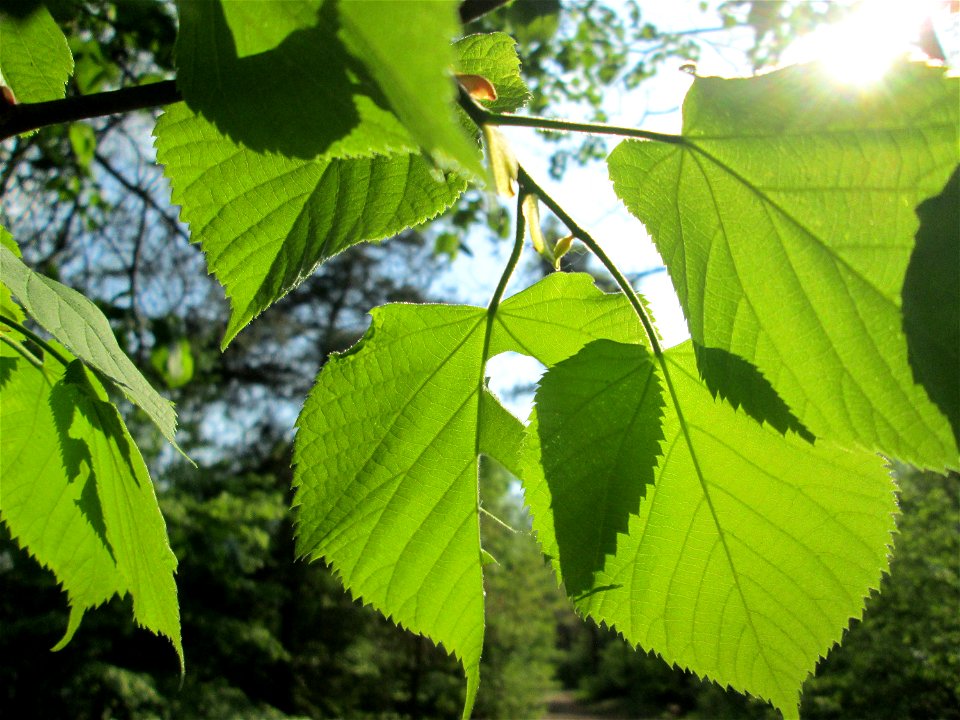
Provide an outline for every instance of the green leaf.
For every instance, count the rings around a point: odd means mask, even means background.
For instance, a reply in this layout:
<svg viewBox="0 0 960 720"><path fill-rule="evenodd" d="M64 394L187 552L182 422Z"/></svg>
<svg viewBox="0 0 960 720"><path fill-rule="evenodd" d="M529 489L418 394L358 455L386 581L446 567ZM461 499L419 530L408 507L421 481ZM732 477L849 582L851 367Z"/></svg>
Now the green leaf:
<svg viewBox="0 0 960 720"><path fill-rule="evenodd" d="M19 300L22 305L33 318L74 354L117 384L126 397L145 412L169 442L177 447L175 441L176 417L172 403L164 398L152 387L118 345L108 321L96 305L75 290L33 271L4 246L0 246L0 279Z"/></svg>
<svg viewBox="0 0 960 720"><path fill-rule="evenodd" d="M559 363L543 376L536 394L536 410L528 429L540 451L533 459L543 467L521 469L521 478L536 473L544 476L552 498L552 518L555 541L554 561L558 564L568 595L574 598L595 589L594 576L604 568L606 557L616 553L618 535L627 533L629 516L636 515L648 484L652 485L662 438L660 427L664 402L652 355L645 347L597 339L571 358Z"/></svg>
<svg viewBox="0 0 960 720"><path fill-rule="evenodd" d="M454 54L451 42L460 32L457 10L458 3L451 0L408 0L399 3L382 0L378 2L340 2L338 8L342 27L340 35L349 52L366 67L396 115L427 154L437 159L447 168L464 172L478 178L485 176L477 147L464 133L454 111L456 88L451 76Z"/></svg>
<svg viewBox="0 0 960 720"><path fill-rule="evenodd" d="M384 107L383 98L363 69L348 54L340 37L337 3L314 0L251 0L223 3L218 0L178 0L180 23L176 46L177 82L187 104L237 144L259 152L276 152L291 158L310 159L321 157L371 157L377 154L418 151L418 145L394 114Z"/></svg>
<svg viewBox="0 0 960 720"><path fill-rule="evenodd" d="M183 665L177 596L173 575L177 562L169 546L165 526L146 467L116 408L107 401L104 389L80 361L73 360L66 370L47 352L39 367L6 345L0 343L0 361L3 396L0 413L3 428L0 457L3 490L0 514L16 541L56 575L69 597L70 616L66 633L55 649L65 646L79 626L84 612L117 595L131 594L136 623L171 640Z"/></svg>
<svg viewBox="0 0 960 720"><path fill-rule="evenodd" d="M626 343L641 343L644 336L636 316L620 294L605 294L595 286L593 277L585 273L552 273L532 286L505 301L498 311L492 340L490 358L502 352L513 351L534 357L545 365L551 366L574 355L585 345L595 340L608 339Z"/></svg>
<svg viewBox="0 0 960 720"><path fill-rule="evenodd" d="M11 297L10 291L0 277L0 314L17 322L22 322L25 317L22 309ZM4 228L0 225L0 245L7 249L18 258L22 257L20 249L12 235Z"/></svg>
<svg viewBox="0 0 960 720"><path fill-rule="evenodd" d="M794 67L751 79L697 78L684 104L684 137L679 144L627 141L610 154L609 167L617 194L646 225L668 265L695 342L740 356L764 375L795 415L815 435L933 468L959 467L960 460L950 424L913 379L901 319L901 291L918 224L914 209L923 200L939 193L958 163L958 80L945 78L941 69L902 64L871 92L834 86L816 66Z"/></svg>
<svg viewBox="0 0 960 720"><path fill-rule="evenodd" d="M956 441L960 446L960 166L954 172L941 194L920 204L917 209L920 225L903 286L903 324L908 346L908 355L916 381L924 387L933 401L950 421Z"/></svg>
<svg viewBox="0 0 960 720"><path fill-rule="evenodd" d="M38 3L25 3L19 8L12 7L13 3L6 3L0 11L0 83L5 84L12 89L19 103L32 103L59 99L65 97L65 85L73 70L73 59L65 37L44 5Z"/></svg>
<svg viewBox="0 0 960 720"><path fill-rule="evenodd" d="M478 512L477 478L484 341L485 311L479 308L393 305L375 309L368 335L349 354L332 357L324 367L298 418L295 450L298 553L314 558L326 557L351 593L371 604L400 625L440 643L462 661L468 679L465 716L469 715L479 682L479 663L483 640L483 593Z"/></svg>
<svg viewBox="0 0 960 720"><path fill-rule="evenodd" d="M308 277L322 261L359 242L386 238L437 215L452 204L467 185L457 176L440 177L420 154L402 154L376 158L300 160L279 155L255 153L222 136L212 124L193 114L184 104L170 105L156 126L157 155L173 185L173 202L182 205L181 217L191 225L192 239L202 245L209 269L226 289L233 312L222 343L224 348L253 318Z"/></svg>
<svg viewBox="0 0 960 720"><path fill-rule="evenodd" d="M842 633L850 618L861 615L865 595L878 585L887 560L897 507L892 483L880 458L864 453L850 453L820 442L814 446L790 433L785 437L715 399L699 380L692 346L689 342L666 352L671 387L680 407L670 398L663 419L662 455L655 469L655 482L629 519L628 534L618 536L616 550L594 577L592 590L574 599L579 612L613 626L631 642L658 653L668 662L770 701L788 717L796 717L801 684ZM566 503L585 503L587 499L558 495L539 467L551 464L534 424L527 436L524 483L538 538L562 574L562 548L557 515L572 512ZM611 344L592 343L569 362L584 366L602 363L614 353ZM608 458L586 446L578 460L603 467ZM608 412L598 403L594 422L617 423L621 407ZM635 483L645 482L646 461L636 466ZM636 349L624 345L618 352L626 360ZM624 444L634 436L621 429ZM598 488L613 479L596 478Z"/></svg>
<svg viewBox="0 0 960 720"><path fill-rule="evenodd" d="M456 56L454 65L458 73L481 75L493 84L497 92L497 100L480 102L493 112L514 112L529 101L531 94L520 74L520 63L514 39L504 32L471 35L457 41L453 46Z"/></svg>
<svg viewBox="0 0 960 720"><path fill-rule="evenodd" d="M630 311L595 289L588 275L569 277L557 274L503 302L489 330L486 311L475 307L390 305L374 310L372 326L363 340L347 353L332 357L321 371L300 415L294 454L298 553L329 561L350 592L398 623L441 644L462 661L468 678L466 715L476 694L484 615L477 476L478 453L488 454L512 471L518 469L522 426L485 389L485 360L503 351L545 346L569 348L568 333L590 341L601 328L635 338L637 323L623 323Z"/></svg>

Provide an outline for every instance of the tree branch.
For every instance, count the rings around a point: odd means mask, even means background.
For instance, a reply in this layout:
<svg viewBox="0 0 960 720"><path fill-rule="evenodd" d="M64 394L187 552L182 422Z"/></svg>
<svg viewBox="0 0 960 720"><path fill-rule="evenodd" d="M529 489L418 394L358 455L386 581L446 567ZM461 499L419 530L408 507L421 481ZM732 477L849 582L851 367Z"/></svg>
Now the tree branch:
<svg viewBox="0 0 960 720"><path fill-rule="evenodd" d="M19 134L52 125L105 116L166 105L183 100L174 80L168 80L149 84L43 102L0 106L0 142ZM505 4L509 0L463 0L459 7L460 22L467 23Z"/></svg>
<svg viewBox="0 0 960 720"><path fill-rule="evenodd" d="M465 24L477 19L483 15L507 4L508 0L463 0L459 7L459 14L461 22Z"/></svg>
<svg viewBox="0 0 960 720"><path fill-rule="evenodd" d="M11 105L0 111L0 141L28 131L55 124L65 123L170 104L182 99L174 80L155 83L43 102Z"/></svg>

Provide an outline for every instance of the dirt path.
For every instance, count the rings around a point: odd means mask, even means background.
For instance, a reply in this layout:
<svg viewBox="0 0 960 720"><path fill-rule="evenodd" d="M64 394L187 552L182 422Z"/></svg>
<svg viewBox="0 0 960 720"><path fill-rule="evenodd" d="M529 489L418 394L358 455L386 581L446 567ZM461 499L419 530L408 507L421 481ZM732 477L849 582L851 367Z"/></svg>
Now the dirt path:
<svg viewBox="0 0 960 720"><path fill-rule="evenodd" d="M626 720L625 716L604 712L603 708L593 707L580 702L576 697L574 692L569 690L563 690L552 693L547 699L548 709L542 720Z"/></svg>

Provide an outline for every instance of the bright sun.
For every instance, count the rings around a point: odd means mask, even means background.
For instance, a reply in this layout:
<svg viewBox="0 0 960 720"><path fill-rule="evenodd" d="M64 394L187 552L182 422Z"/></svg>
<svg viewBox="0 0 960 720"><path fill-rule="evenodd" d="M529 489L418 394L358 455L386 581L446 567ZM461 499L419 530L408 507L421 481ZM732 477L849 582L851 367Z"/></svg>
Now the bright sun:
<svg viewBox="0 0 960 720"><path fill-rule="evenodd" d="M784 57L785 64L821 61L838 82L854 85L867 85L880 79L896 59L911 51L911 43L916 42L923 22L944 10L944 0L867 0L838 23L824 27L795 41L786 51Z"/></svg>

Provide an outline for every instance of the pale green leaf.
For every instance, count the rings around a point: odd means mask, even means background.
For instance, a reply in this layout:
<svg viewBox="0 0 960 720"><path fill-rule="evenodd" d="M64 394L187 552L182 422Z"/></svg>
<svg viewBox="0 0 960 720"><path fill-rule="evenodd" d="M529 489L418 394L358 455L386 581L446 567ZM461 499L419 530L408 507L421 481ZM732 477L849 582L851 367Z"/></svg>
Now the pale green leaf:
<svg viewBox="0 0 960 720"><path fill-rule="evenodd" d="M30 316L78 357L113 381L130 401L142 409L156 425L167 440L175 446L176 417L172 403L160 395L143 376L119 346L107 320L96 305L77 291L31 270L5 246L0 246L0 280L10 290Z"/></svg>
<svg viewBox="0 0 960 720"><path fill-rule="evenodd" d="M627 533L629 516L636 515L648 484L652 484L663 437L660 430L664 401L652 354L641 345L595 340L574 356L555 365L543 376L536 393L536 410L529 426L530 443L535 443L540 452L527 454L526 461L538 465L521 469L521 478L542 474L550 490L555 547L551 553L563 579L567 594L574 598L595 590L594 574L604 569L606 557L616 553L618 536Z"/></svg>
<svg viewBox="0 0 960 720"><path fill-rule="evenodd" d="M688 343L666 352L671 387L680 407L669 397L663 420L662 454L638 513L630 515L628 533L617 537L616 552L595 575L593 589L574 601L580 612L617 629L631 642L699 675L773 702L787 717L796 717L801 684L843 632L850 618L860 616L865 598L886 568L896 510L893 484L879 456L844 451L818 441L817 445L761 425L714 398L699 380L692 345ZM556 556L561 547L555 516L570 509L556 506L564 501L540 471L540 434L531 431L527 438L524 484L538 537L559 573L563 570ZM599 343L586 346L577 357L579 363L591 363L603 347ZM585 446L578 462L606 463ZM635 481L645 482L645 465L636 466Z"/></svg>
<svg viewBox="0 0 960 720"><path fill-rule="evenodd" d="M816 66L794 67L750 79L697 78L684 104L684 138L677 144L627 141L610 155L609 166L615 189L631 211L646 224L668 266L696 343L743 357L766 378L803 425L815 435L933 468L959 467L960 461L950 424L912 376L901 318L901 292L918 225L915 206L940 192L958 163L960 120L959 80L945 78L941 69L901 63L877 87L867 90L837 86Z"/></svg>
<svg viewBox="0 0 960 720"><path fill-rule="evenodd" d="M256 151L281 153L292 158L341 157L371 157L376 154L417 151L418 145L394 114L383 107L383 99L363 69L348 54L339 35L338 3L311 0L250 0L222 3L218 0L178 0L180 23L176 46L178 86L191 109L204 117L235 142Z"/></svg>
<svg viewBox="0 0 960 720"><path fill-rule="evenodd" d="M5 84L12 89L19 103L32 103L59 99L65 97L65 85L73 70L73 58L64 35L43 3L24 4L22 8L17 8L8 3L0 11L0 83Z"/></svg>
<svg viewBox="0 0 960 720"><path fill-rule="evenodd" d="M498 99L491 101L480 101L483 106L495 112L514 112L529 101L531 94L520 74L520 63L514 39L505 33L494 33L470 35L459 40L453 45L456 56L454 65L457 73L479 75L487 79L496 89Z"/></svg>
<svg viewBox="0 0 960 720"><path fill-rule="evenodd" d="M22 309L12 298L9 290L0 277L0 314L17 322L22 322L25 317ZM0 245L6 248L18 258L22 257L19 247L10 233L0 225Z"/></svg>
<svg viewBox="0 0 960 720"><path fill-rule="evenodd" d="M176 587L173 576L177 562L168 544L165 526L146 467L116 408L110 403L95 377L76 359L66 369L47 352L39 367L5 344L0 344L0 386L3 392L0 416L2 425L0 470L3 480L0 513L13 538L43 565L53 571L69 597L70 615L67 630L56 650L66 644L79 626L84 612L118 595L131 594L136 623L171 640L183 665Z"/></svg>
<svg viewBox="0 0 960 720"><path fill-rule="evenodd" d="M226 290L233 312L223 340L224 347L257 315L304 280L324 260L361 241L380 240L433 217L451 205L467 185L453 174L441 178L423 157L414 153L372 158L299 160L274 154L261 154L240 146L220 134L214 126L181 104L169 106L157 125L157 154L173 187L173 202L182 205L181 217L190 224L192 239L202 245L209 268Z"/></svg>
<svg viewBox="0 0 960 720"><path fill-rule="evenodd" d="M458 3L453 0L406 0L402 2L375 0L371 2L339 2L338 7L341 26L340 35L349 52L367 68L397 116L425 152L449 168L465 172L475 177L484 177L477 146L462 130L454 110L457 92L451 74L455 54L450 42L461 32L456 10Z"/></svg>

